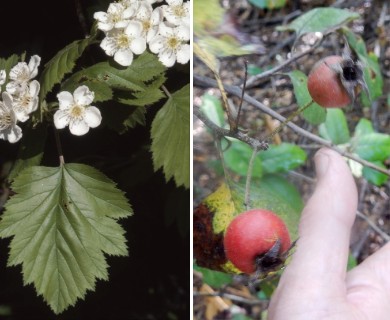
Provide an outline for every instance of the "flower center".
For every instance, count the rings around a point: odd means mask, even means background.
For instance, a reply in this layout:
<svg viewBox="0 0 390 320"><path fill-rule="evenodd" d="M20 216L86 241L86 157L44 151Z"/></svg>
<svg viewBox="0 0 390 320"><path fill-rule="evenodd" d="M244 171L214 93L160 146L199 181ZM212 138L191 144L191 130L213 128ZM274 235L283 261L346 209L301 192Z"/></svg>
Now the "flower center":
<svg viewBox="0 0 390 320"><path fill-rule="evenodd" d="M82 106L78 105L74 105L70 110L69 115L74 119L82 119L84 114L85 108Z"/></svg>
<svg viewBox="0 0 390 320"><path fill-rule="evenodd" d="M173 14L177 17L185 17L186 13L186 11L182 5L178 6L174 6L172 10L173 10Z"/></svg>
<svg viewBox="0 0 390 320"><path fill-rule="evenodd" d="M173 50L176 50L179 45L181 44L180 40L176 37L171 37L167 39L167 46Z"/></svg>
<svg viewBox="0 0 390 320"><path fill-rule="evenodd" d="M151 24L149 20L144 20L142 21L143 29L146 33L151 27Z"/></svg>
<svg viewBox="0 0 390 320"><path fill-rule="evenodd" d="M10 128L12 124L12 119L11 114L7 113L3 113L1 114L0 115L0 129L1 131Z"/></svg>
<svg viewBox="0 0 390 320"><path fill-rule="evenodd" d="M125 34L123 33L117 36L117 43L118 47L123 48L128 48L130 44L130 40L128 36Z"/></svg>

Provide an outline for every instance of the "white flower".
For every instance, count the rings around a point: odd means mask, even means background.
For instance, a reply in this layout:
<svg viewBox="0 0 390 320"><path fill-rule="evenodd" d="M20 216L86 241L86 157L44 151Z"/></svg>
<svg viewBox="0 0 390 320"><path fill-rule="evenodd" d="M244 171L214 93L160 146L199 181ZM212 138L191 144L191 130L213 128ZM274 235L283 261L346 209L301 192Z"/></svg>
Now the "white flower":
<svg viewBox="0 0 390 320"><path fill-rule="evenodd" d="M0 93L1 91L1 86L5 83L6 77L6 71L4 70L0 70Z"/></svg>
<svg viewBox="0 0 390 320"><path fill-rule="evenodd" d="M147 44L158 32L159 24L163 21L163 12L161 7L158 7L153 10L152 6L146 2L140 3L140 5L134 18L140 22L141 22L143 29L142 34L146 39Z"/></svg>
<svg viewBox="0 0 390 320"><path fill-rule="evenodd" d="M38 67L40 63L41 59L38 55L31 56L28 66L26 62L20 62L10 70L9 77L11 81L6 85L6 91L12 94L16 94L25 90L28 84L28 82L36 76L38 72Z"/></svg>
<svg viewBox="0 0 390 320"><path fill-rule="evenodd" d="M12 97L8 92L3 92L2 95L3 101L0 101L0 139L7 140L11 143L17 142L22 136L22 131L20 127L16 125L17 121L16 115L13 109L13 102Z"/></svg>
<svg viewBox="0 0 390 320"><path fill-rule="evenodd" d="M111 3L108 8L107 12L98 12L94 13L94 17L98 22L98 28L101 30L106 32L111 30L114 28L122 28L126 27L128 21L126 20L133 16L137 8L137 5L126 6L120 3Z"/></svg>
<svg viewBox="0 0 390 320"><path fill-rule="evenodd" d="M190 19L190 2L188 1L183 3L183 0L167 0L165 1L169 4L161 6L163 10L165 18L167 19L167 21L177 26L184 25L188 27L189 29Z"/></svg>
<svg viewBox="0 0 390 320"><path fill-rule="evenodd" d="M90 106L94 98L94 92L90 91L87 86L84 85L79 87L74 91L73 96L70 92L64 91L60 92L57 96L59 103L59 108L54 115L54 124L57 129L62 129L69 125L70 132L75 135L80 136L86 134L89 130L89 128L94 128L100 125L102 118L99 109L93 106Z"/></svg>
<svg viewBox="0 0 390 320"><path fill-rule="evenodd" d="M28 85L25 91L21 92L13 98L13 108L18 121L24 122L29 119L29 114L37 110L38 106L38 100L39 100L38 96L40 88L40 83L36 80L32 80Z"/></svg>
<svg viewBox="0 0 390 320"><path fill-rule="evenodd" d="M187 43L190 38L190 33L189 29L184 25L172 28L167 26L162 22L159 27L159 34L150 41L149 46L150 50L154 53L158 54L159 59L164 65L168 67L172 67L176 61L181 64L185 64L189 61L190 57L190 47Z"/></svg>
<svg viewBox="0 0 390 320"><path fill-rule="evenodd" d="M106 36L102 41L100 45L105 51L107 55L114 56L114 60L118 63L123 66L128 66L132 64L133 58L133 54L142 54L146 49L146 39L142 35L142 24L137 21L130 21L125 29L113 29L112 31L108 32Z"/></svg>

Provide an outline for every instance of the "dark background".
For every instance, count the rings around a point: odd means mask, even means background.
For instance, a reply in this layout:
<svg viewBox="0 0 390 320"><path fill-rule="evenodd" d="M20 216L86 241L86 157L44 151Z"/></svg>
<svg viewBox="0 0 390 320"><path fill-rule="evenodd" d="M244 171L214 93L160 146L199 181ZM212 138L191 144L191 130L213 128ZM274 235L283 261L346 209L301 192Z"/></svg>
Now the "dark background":
<svg viewBox="0 0 390 320"><path fill-rule="evenodd" d="M38 297L32 285L23 287L21 267L6 267L10 239L0 239L0 319L187 319L189 314L189 283L190 269L189 238L190 190L176 187L172 180L166 184L162 171L154 173L150 154L150 124L161 105L148 108L146 127L139 126L122 135L101 126L80 137L70 135L67 128L60 133L66 162L86 163L100 170L118 183L118 187L126 192L135 214L131 217L119 221L125 229L129 248L129 257L108 257L110 281L97 281L95 293L88 291L84 301L80 300L57 317L44 302L42 297ZM42 59L39 71L62 48L71 42L83 38L86 32L77 12L77 6L85 19L86 28L91 27L93 11L106 11L109 1L62 0L58 1L8 1L3 3L0 24L0 57L5 58L15 53L20 54L25 51L27 63L31 55L38 54ZM173 92L189 82L189 71L187 66L168 71L166 88ZM51 127L49 129L42 166L58 166L58 158ZM12 145L5 141L0 140L0 170L15 159L19 143ZM81 59L79 64L88 65L106 59L103 50L94 45ZM6 187L2 185L0 193L4 193Z"/></svg>

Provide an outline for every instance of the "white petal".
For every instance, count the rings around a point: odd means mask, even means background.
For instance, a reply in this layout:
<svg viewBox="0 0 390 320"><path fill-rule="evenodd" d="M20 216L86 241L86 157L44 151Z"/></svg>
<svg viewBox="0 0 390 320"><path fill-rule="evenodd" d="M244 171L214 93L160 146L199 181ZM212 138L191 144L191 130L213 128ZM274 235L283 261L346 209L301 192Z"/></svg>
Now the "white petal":
<svg viewBox="0 0 390 320"><path fill-rule="evenodd" d="M159 33L164 37L169 37L174 35L174 29L168 26L163 22L159 24Z"/></svg>
<svg viewBox="0 0 390 320"><path fill-rule="evenodd" d="M128 19L132 18L135 14L137 10L137 4L133 4L131 5L123 11L123 17L124 19Z"/></svg>
<svg viewBox="0 0 390 320"><path fill-rule="evenodd" d="M20 80L18 79L21 74L26 75L30 74L30 71L28 66L27 63L23 62L18 62L10 71L10 72L9 76L11 80Z"/></svg>
<svg viewBox="0 0 390 320"><path fill-rule="evenodd" d="M79 136L86 134L89 130L89 126L87 125L85 121L71 121L69 125L70 132L74 135Z"/></svg>
<svg viewBox="0 0 390 320"><path fill-rule="evenodd" d="M100 125L102 120L102 117L99 109L93 106L91 106L87 108L86 107L84 119L88 126L92 128L94 128Z"/></svg>
<svg viewBox="0 0 390 320"><path fill-rule="evenodd" d="M151 42L152 39L156 36L158 32L158 28L157 27L153 27L151 28L150 28L146 36L146 41L147 43Z"/></svg>
<svg viewBox="0 0 390 320"><path fill-rule="evenodd" d="M130 49L136 54L142 54L146 49L146 39L142 37L140 37L133 40L132 41L130 45Z"/></svg>
<svg viewBox="0 0 390 320"><path fill-rule="evenodd" d="M89 90L90 89L86 86L85 85L78 87L74 92L73 94L75 102L79 105L84 106L90 105L93 101L95 96L94 92Z"/></svg>
<svg viewBox="0 0 390 320"><path fill-rule="evenodd" d="M183 2L183 0L166 0L167 3L171 6L177 6L182 4Z"/></svg>
<svg viewBox="0 0 390 320"><path fill-rule="evenodd" d="M139 7L136 16L136 18L140 20L146 20L150 19L151 15L153 9L151 5L145 2L143 2Z"/></svg>
<svg viewBox="0 0 390 320"><path fill-rule="evenodd" d="M128 36L135 37L139 37L141 34L143 30L143 26L142 26L141 22L137 21L130 21L128 25L125 30L125 32Z"/></svg>
<svg viewBox="0 0 390 320"><path fill-rule="evenodd" d="M162 7L157 7L157 9L156 7L152 13L151 18L151 20L150 18L152 25L158 25L161 21L162 23L163 17L163 12L161 8Z"/></svg>
<svg viewBox="0 0 390 320"><path fill-rule="evenodd" d="M124 8L122 4L118 3L110 3L109 7L108 8L107 13L110 14L114 15L121 14L122 11L123 13Z"/></svg>
<svg viewBox="0 0 390 320"><path fill-rule="evenodd" d="M164 48L164 44L165 40L164 38L160 36L155 36L149 43L149 48L151 51L151 52L156 54L158 53Z"/></svg>
<svg viewBox="0 0 390 320"><path fill-rule="evenodd" d="M25 90L27 86L27 82L19 83L21 82L15 81L11 81L7 83L6 87L6 91L11 94L17 94Z"/></svg>
<svg viewBox="0 0 390 320"><path fill-rule="evenodd" d="M18 121L23 122L27 121L29 118L28 114L27 113L23 111L24 112L20 112L16 110L15 109L15 114Z"/></svg>
<svg viewBox="0 0 390 320"><path fill-rule="evenodd" d="M35 78L38 73L38 68L40 64L41 58L37 55L35 55L31 57L29 62L28 67L30 71L30 79Z"/></svg>
<svg viewBox="0 0 390 320"><path fill-rule="evenodd" d="M106 22L98 22L97 26L99 27L97 28L105 32L112 30L114 26L114 24L109 22L105 23Z"/></svg>
<svg viewBox="0 0 390 320"><path fill-rule="evenodd" d="M177 50L176 54L177 58L177 62L183 64L185 64L189 61L190 57L190 46L187 44L183 44L185 45L181 45L179 49Z"/></svg>
<svg viewBox="0 0 390 320"><path fill-rule="evenodd" d="M106 23L108 18L108 16L106 12L99 11L101 12L95 12L93 16L95 20L99 20L98 21Z"/></svg>
<svg viewBox="0 0 390 320"><path fill-rule="evenodd" d="M126 49L124 50L119 50L115 53L114 58L114 60L118 63L123 66L130 66L133 60L133 53L130 49Z"/></svg>
<svg viewBox="0 0 390 320"><path fill-rule="evenodd" d="M69 119L70 119L68 115L65 111L61 110L58 110L54 115L53 120L54 118L54 124L57 129L62 129L66 127L69 123Z"/></svg>
<svg viewBox="0 0 390 320"><path fill-rule="evenodd" d="M172 67L174 64L176 60L176 56L172 50L170 50L166 49L161 51L158 56L160 61L167 67Z"/></svg>
<svg viewBox="0 0 390 320"><path fill-rule="evenodd" d="M126 28L128 26L129 22L126 20L121 20L115 23L115 28Z"/></svg>
<svg viewBox="0 0 390 320"><path fill-rule="evenodd" d="M113 56L118 49L115 39L111 37L107 36L101 42L100 46L105 52L108 56Z"/></svg>
<svg viewBox="0 0 390 320"><path fill-rule="evenodd" d="M7 135L6 136L7 140L11 143L15 143L21 139L22 137L22 129L18 126L14 126L10 129L12 130L7 131Z"/></svg>
<svg viewBox="0 0 390 320"><path fill-rule="evenodd" d="M175 28L175 34L183 41L189 41L190 37L190 32L189 28L183 25L182 25Z"/></svg>
<svg viewBox="0 0 390 320"><path fill-rule="evenodd" d="M3 92L2 95L3 103L8 110L12 110L13 104L13 99L11 95L7 92Z"/></svg>
<svg viewBox="0 0 390 320"><path fill-rule="evenodd" d="M4 70L0 70L0 85L4 84L6 79L6 71Z"/></svg>
<svg viewBox="0 0 390 320"><path fill-rule="evenodd" d="M68 108L75 103L74 102L73 96L70 92L66 91L63 91L58 94L57 93L57 98L59 101L59 108L60 110L64 110Z"/></svg>
<svg viewBox="0 0 390 320"><path fill-rule="evenodd" d="M33 97L34 97L38 96L40 89L40 83L36 80L34 80L30 82L29 87L29 94Z"/></svg>

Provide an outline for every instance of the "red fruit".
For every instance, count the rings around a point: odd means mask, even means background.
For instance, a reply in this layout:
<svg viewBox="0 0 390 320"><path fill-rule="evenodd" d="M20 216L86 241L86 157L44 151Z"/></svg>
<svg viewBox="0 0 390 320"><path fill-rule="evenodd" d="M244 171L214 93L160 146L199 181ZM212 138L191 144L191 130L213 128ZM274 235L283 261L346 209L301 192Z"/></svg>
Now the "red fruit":
<svg viewBox="0 0 390 320"><path fill-rule="evenodd" d="M344 107L351 104L351 99L343 85L340 79L340 76L333 66L340 64L344 59L340 56L328 56L315 64L308 77L308 83L307 81L308 90L313 100L321 106L327 108L340 107Z"/></svg>
<svg viewBox="0 0 390 320"><path fill-rule="evenodd" d="M226 231L224 239L224 246L227 257L238 269L245 273L251 274L263 266L259 265L264 257L272 258L268 264L273 264L278 256L288 251L291 246L290 236L287 227L281 218L271 211L262 209L254 209L243 213L234 218L229 225ZM275 248L277 256L270 256L269 253L275 254Z"/></svg>

